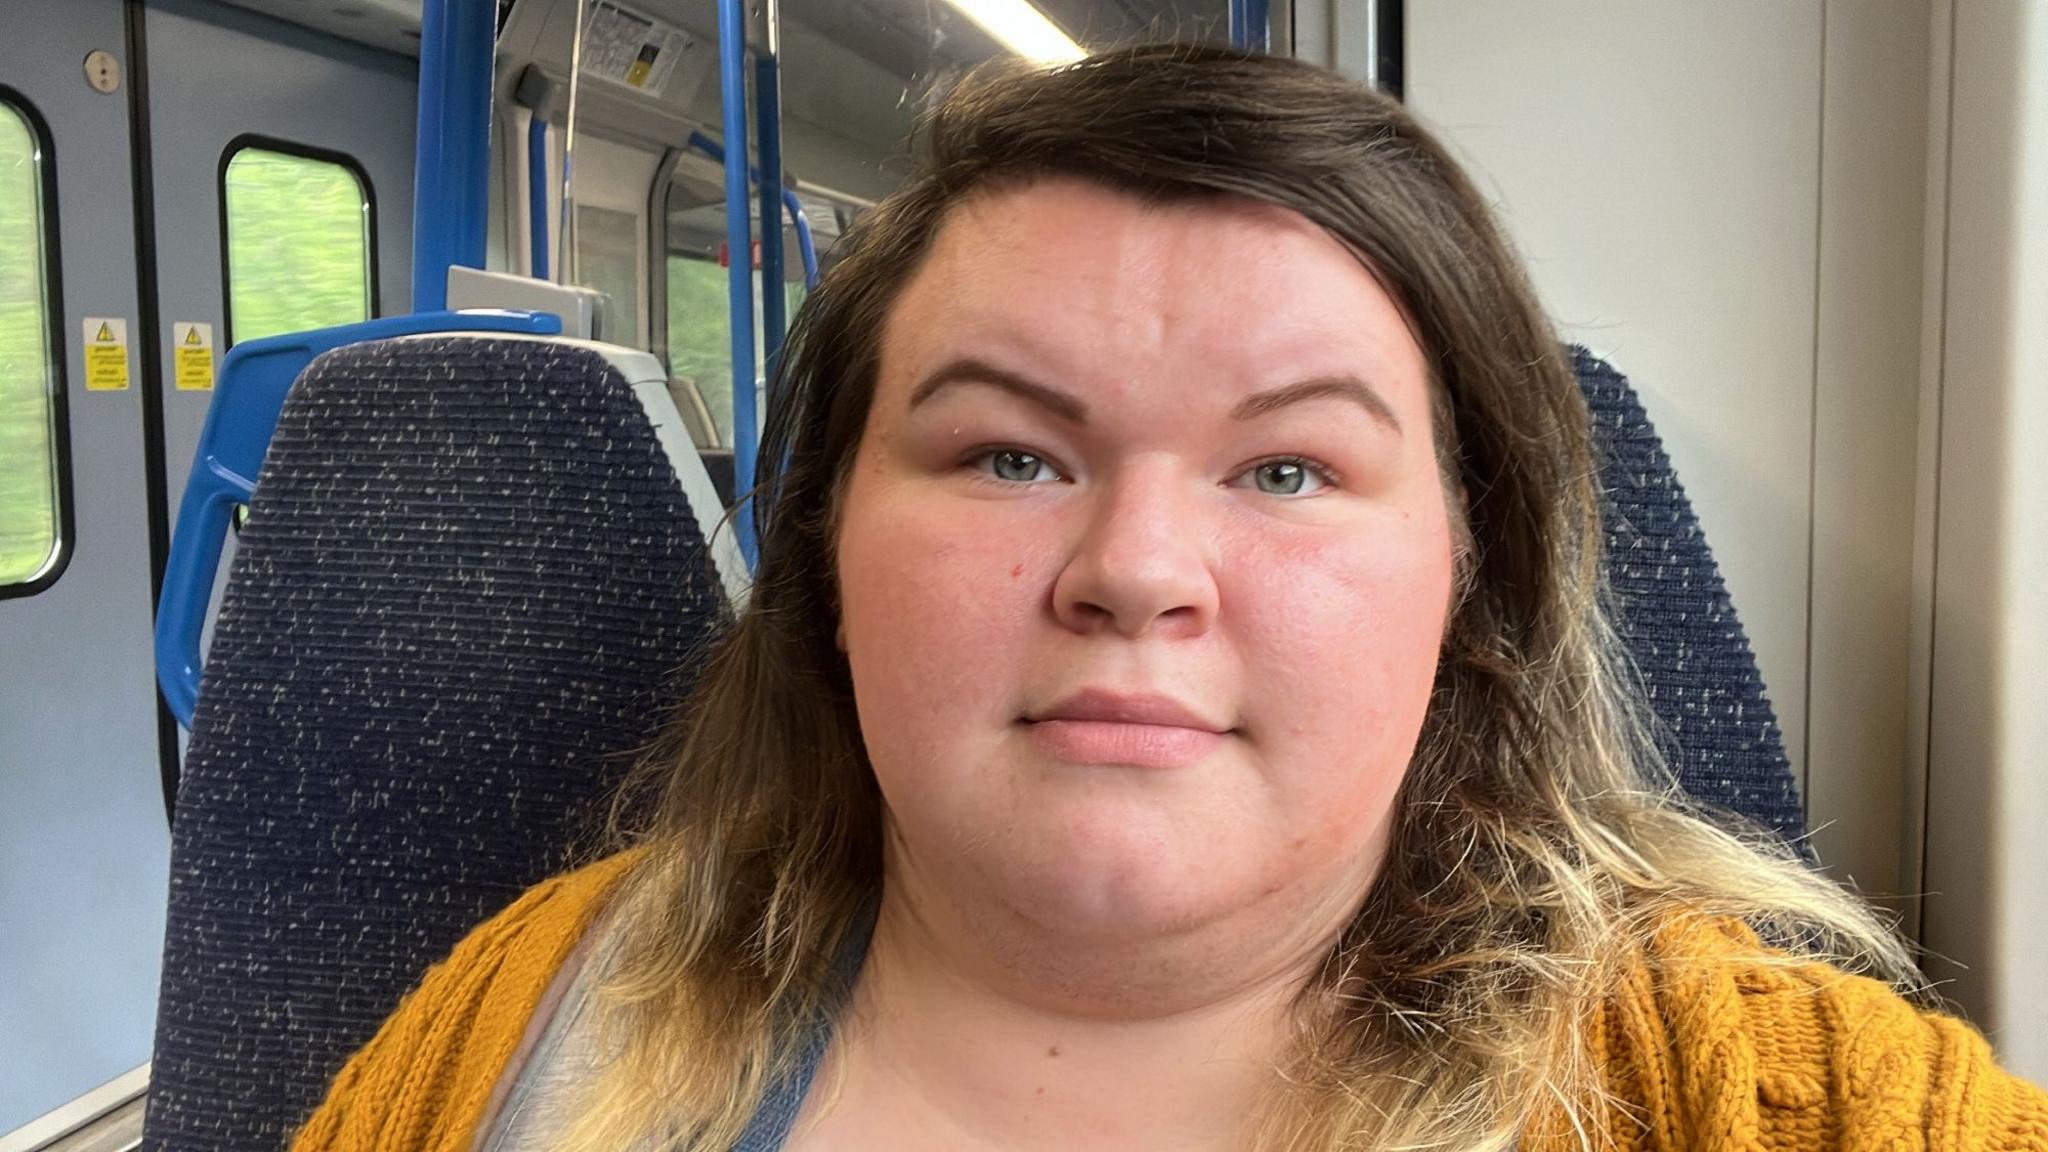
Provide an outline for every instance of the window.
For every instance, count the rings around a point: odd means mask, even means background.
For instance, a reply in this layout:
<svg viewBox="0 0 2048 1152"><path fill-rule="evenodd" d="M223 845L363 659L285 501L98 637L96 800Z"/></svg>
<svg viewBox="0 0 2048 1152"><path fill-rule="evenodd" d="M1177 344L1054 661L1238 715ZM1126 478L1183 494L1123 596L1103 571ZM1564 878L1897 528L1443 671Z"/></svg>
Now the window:
<svg viewBox="0 0 2048 1152"><path fill-rule="evenodd" d="M668 363L672 389L689 388L701 398L715 431L715 447L733 446L733 399L729 321L726 219L721 167L692 153L673 171L662 197L665 210L654 223L656 249L663 267L651 269L649 291L660 296L650 307L653 342ZM799 190L818 256L824 260L851 216L838 202ZM785 323L791 322L807 293L796 231L786 215L782 219ZM756 395L761 397L763 288L758 265L752 278L755 321ZM756 201L749 199L750 227L757 249L762 230ZM757 403L756 413L765 414L765 403Z"/></svg>
<svg viewBox="0 0 2048 1152"><path fill-rule="evenodd" d="M54 208L47 142L32 112L0 89L0 595L29 594L49 585L61 570L67 525L65 498L63 379L55 313Z"/></svg>
<svg viewBox="0 0 2048 1152"><path fill-rule="evenodd" d="M731 381L730 312L728 302L728 270L715 261L671 252L667 258L667 348L671 377L693 384L711 415L720 445L733 445L732 424L733 396ZM785 318L793 317L806 292L802 282L785 283ZM754 276L757 372L761 371L762 346L758 329L761 313L759 271ZM788 250L794 255L794 242Z"/></svg>
<svg viewBox="0 0 2048 1152"><path fill-rule="evenodd" d="M603 338L613 343L645 347L639 333L640 299L638 266L645 250L638 218L632 213L577 202L573 235L576 251L573 265L577 284L605 292L611 304L610 325Z"/></svg>
<svg viewBox="0 0 2048 1152"><path fill-rule="evenodd" d="M245 136L229 145L221 175L228 338L230 342L359 322L375 314L373 209L369 182L352 159Z"/></svg>

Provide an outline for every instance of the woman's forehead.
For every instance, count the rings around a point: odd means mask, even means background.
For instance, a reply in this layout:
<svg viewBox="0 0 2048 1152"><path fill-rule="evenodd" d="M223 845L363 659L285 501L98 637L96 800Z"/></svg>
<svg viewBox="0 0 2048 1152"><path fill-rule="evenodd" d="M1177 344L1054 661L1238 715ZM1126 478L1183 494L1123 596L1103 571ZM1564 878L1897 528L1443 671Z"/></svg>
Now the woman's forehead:
<svg viewBox="0 0 2048 1152"><path fill-rule="evenodd" d="M991 351L1016 353L1065 378L1094 376L1117 363L1177 363L1222 371L1251 385L1272 375L1348 372L1371 375L1424 404L1422 360L1402 313L1355 254L1322 228L1289 209L1240 198L1157 201L1076 179L1053 178L972 196L948 213L923 264L898 296L886 323L883 341L883 386L894 376L915 375L946 359Z"/></svg>
<svg viewBox="0 0 2048 1152"><path fill-rule="evenodd" d="M1000 264L1011 278L1038 276L1119 275L1162 285L1171 285L1176 271L1198 272L1235 264L1241 271L1344 277L1369 274L1337 239L1301 214L1281 206L1241 197L1151 198L1075 177L1051 176L970 194L948 210L934 239L926 270L978 273L985 265Z"/></svg>

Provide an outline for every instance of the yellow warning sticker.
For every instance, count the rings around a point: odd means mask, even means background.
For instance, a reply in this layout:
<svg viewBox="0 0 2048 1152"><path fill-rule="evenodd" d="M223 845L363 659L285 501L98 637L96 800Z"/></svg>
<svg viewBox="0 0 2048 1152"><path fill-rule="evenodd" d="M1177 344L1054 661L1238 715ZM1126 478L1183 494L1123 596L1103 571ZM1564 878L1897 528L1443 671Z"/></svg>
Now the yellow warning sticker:
<svg viewBox="0 0 2048 1152"><path fill-rule="evenodd" d="M181 391L207 391L213 388L215 371L211 325L205 323L173 322L173 355L175 388Z"/></svg>
<svg viewBox="0 0 2048 1152"><path fill-rule="evenodd" d="M85 317L82 322L86 388L90 391L126 391L130 386L127 331L125 318Z"/></svg>

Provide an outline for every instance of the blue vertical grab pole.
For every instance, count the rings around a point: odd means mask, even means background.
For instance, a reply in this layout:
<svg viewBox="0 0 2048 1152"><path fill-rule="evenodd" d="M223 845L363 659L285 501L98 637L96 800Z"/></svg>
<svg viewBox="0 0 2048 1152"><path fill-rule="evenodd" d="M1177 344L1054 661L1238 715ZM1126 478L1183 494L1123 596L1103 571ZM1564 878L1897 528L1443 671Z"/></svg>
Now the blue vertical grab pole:
<svg viewBox="0 0 2048 1152"><path fill-rule="evenodd" d="M727 223L729 326L733 396L733 443L739 546L750 568L758 557L751 503L755 483L758 434L754 387L754 326L752 252L748 197L745 24L742 0L718 0L721 115L725 142L724 180Z"/></svg>
<svg viewBox="0 0 2048 1152"><path fill-rule="evenodd" d="M777 366L786 328L786 301L783 289L783 231L781 225L783 194L779 115L779 17L777 0L763 0L765 43L755 60L756 131L759 171L757 188L761 229L762 364L769 388L768 401L773 404Z"/></svg>
<svg viewBox="0 0 2048 1152"><path fill-rule="evenodd" d="M418 313L445 309L447 270L454 265L482 268L485 258L491 89L497 5L486 0L423 0L414 194L412 309Z"/></svg>
<svg viewBox="0 0 2048 1152"><path fill-rule="evenodd" d="M529 276L545 281L549 276L548 124L536 111L531 114L528 136L529 210L530 261Z"/></svg>
<svg viewBox="0 0 2048 1152"><path fill-rule="evenodd" d="M1253 52L1263 53L1269 51L1269 0L1230 0L1228 9L1230 40L1234 47Z"/></svg>

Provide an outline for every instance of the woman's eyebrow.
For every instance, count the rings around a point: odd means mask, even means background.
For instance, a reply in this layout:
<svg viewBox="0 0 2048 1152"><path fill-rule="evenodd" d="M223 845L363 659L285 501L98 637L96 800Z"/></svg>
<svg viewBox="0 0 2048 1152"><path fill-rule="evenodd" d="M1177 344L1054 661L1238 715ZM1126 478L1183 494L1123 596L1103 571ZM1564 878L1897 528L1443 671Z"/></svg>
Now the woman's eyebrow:
<svg viewBox="0 0 2048 1152"><path fill-rule="evenodd" d="M1400 423L1391 408L1377 392L1361 379L1346 375L1314 378L1249 396L1236 405L1232 413L1233 419L1248 420L1305 400L1330 397L1353 400L1361 406L1374 418L1398 434L1402 431Z"/></svg>
<svg viewBox="0 0 2048 1152"><path fill-rule="evenodd" d="M925 376L914 388L907 406L913 410L949 385L980 384L1003 390L1045 409L1068 423L1086 425L1087 405L1075 396L971 357L952 360ZM1360 378L1346 375L1314 378L1246 397L1233 408L1232 419L1249 420L1299 402L1322 398L1349 399L1359 404L1367 413L1399 435L1402 430L1399 420L1381 396Z"/></svg>
<svg viewBox="0 0 2048 1152"><path fill-rule="evenodd" d="M1086 405L1074 396L973 358L962 358L949 361L923 378L913 390L907 407L913 410L947 386L958 384L982 384L1003 390L1046 409L1054 415L1071 424L1082 425L1086 424Z"/></svg>

